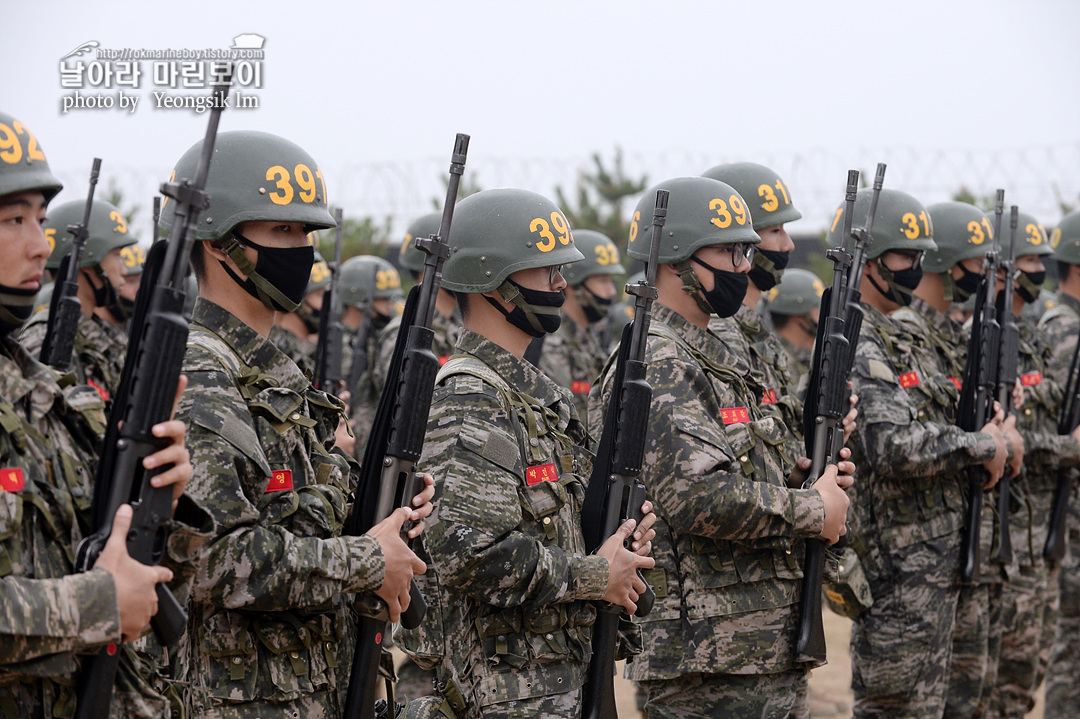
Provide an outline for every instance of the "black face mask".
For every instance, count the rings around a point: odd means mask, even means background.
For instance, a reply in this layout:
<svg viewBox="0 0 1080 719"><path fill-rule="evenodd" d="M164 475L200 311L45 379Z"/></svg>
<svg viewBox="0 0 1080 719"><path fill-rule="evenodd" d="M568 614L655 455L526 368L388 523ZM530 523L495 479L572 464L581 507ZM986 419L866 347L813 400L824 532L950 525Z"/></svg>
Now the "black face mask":
<svg viewBox="0 0 1080 719"><path fill-rule="evenodd" d="M374 329L380 330L386 327L392 319L391 315L373 311L372 314L371 323Z"/></svg>
<svg viewBox="0 0 1080 719"><path fill-rule="evenodd" d="M0 338L5 337L23 325L33 313L39 290L31 290L0 285Z"/></svg>
<svg viewBox="0 0 1080 719"><path fill-rule="evenodd" d="M870 281L878 291L887 299L901 306L907 306L911 303L913 296L913 291L921 282L923 275L922 267L920 266L895 271L891 270L879 261L878 265L880 273L888 285L887 289L881 287L871 276Z"/></svg>
<svg viewBox="0 0 1080 719"><path fill-rule="evenodd" d="M116 303L108 307L109 310L118 321L125 322L131 317L134 311L135 304L134 300L130 300L117 294Z"/></svg>
<svg viewBox="0 0 1080 719"><path fill-rule="evenodd" d="M582 285L580 291L582 299L581 304L582 309L589 323L594 323L606 318L615 298L602 298L597 296Z"/></svg>
<svg viewBox="0 0 1080 719"><path fill-rule="evenodd" d="M1046 270L1036 272L1032 272L1020 271L1017 276L1017 282L1016 293L1023 299L1026 304L1030 304L1036 301L1046 276Z"/></svg>
<svg viewBox="0 0 1080 719"><path fill-rule="evenodd" d="M557 331L561 324L561 314L559 310L565 299L564 293L560 291L552 292L531 289L522 286L508 278L498 289L504 300L514 305L514 309L508 313L494 298L483 295L488 302L502 313L509 323L533 337L538 338Z"/></svg>
<svg viewBox="0 0 1080 719"><path fill-rule="evenodd" d="M714 283L713 289L708 291L701 290L702 294L713 311L718 317L724 318L733 316L738 310L742 303L749 285L749 279L746 273L726 271L715 268L700 260L695 256L691 256L691 260L711 271Z"/></svg>
<svg viewBox="0 0 1080 719"><path fill-rule="evenodd" d="M319 313L314 310L302 302L294 313L301 319L308 334L316 334L319 330L319 321L320 323Z"/></svg>
<svg viewBox="0 0 1080 719"><path fill-rule="evenodd" d="M957 264L963 274L959 279L953 281L954 287L953 300L957 302L964 302L973 294L977 291L981 282L983 277L981 273L973 272L968 269L962 264Z"/></svg>
<svg viewBox="0 0 1080 719"><path fill-rule="evenodd" d="M790 259L790 252L773 251L755 248L752 266L748 274L750 279L759 290L768 291L780 282L784 271Z"/></svg>
<svg viewBox="0 0 1080 719"><path fill-rule="evenodd" d="M811 337L816 337L819 327L819 323L808 316L803 318L805 322L803 326L804 331L808 333Z"/></svg>
<svg viewBox="0 0 1080 719"><path fill-rule="evenodd" d="M237 242L232 248L225 250L241 270L249 277L244 281L223 262L221 264L232 279L254 297L258 298L270 309L285 312L295 312L300 305L305 294L314 260L314 249L311 245L289 248L276 248L259 245L242 236L238 231L232 230ZM241 244L259 251L254 267L243 253Z"/></svg>

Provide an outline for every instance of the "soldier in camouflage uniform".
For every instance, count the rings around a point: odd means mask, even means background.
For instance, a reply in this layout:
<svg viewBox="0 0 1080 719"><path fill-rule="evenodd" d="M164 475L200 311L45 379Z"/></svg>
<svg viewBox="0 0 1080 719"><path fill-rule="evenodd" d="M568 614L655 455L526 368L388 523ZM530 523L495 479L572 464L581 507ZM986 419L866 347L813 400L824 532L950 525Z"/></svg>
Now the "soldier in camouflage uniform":
<svg viewBox="0 0 1080 719"><path fill-rule="evenodd" d="M760 241L742 197L730 186L711 178L674 179L657 185L670 193L656 279L658 292L646 350L647 378L653 391L647 439L645 483L656 508L655 568L644 574L656 592L656 606L641 622L645 651L628 662L627 677L638 681L647 695L646 711L651 718L728 716L807 717L807 680L810 667L795 662L794 650L802 572L803 538L821 538L834 543L843 532L848 501L843 489L852 482L830 465L813 489L800 489L803 478L788 473L794 462L784 446L791 433L777 417L765 413L760 402L763 387L745 359L708 329L711 316L731 317L741 305L747 284L748 250ZM636 259L648 259L654 188L646 192L631 225L628 253ZM590 409L598 421L612 387L613 373L609 369ZM845 473L855 468L845 461Z"/></svg>
<svg viewBox="0 0 1080 719"><path fill-rule="evenodd" d="M1063 719L1074 716L1080 703L1080 684L1075 680L1080 673L1080 497L1074 485L1066 524L1068 531L1068 550L1059 570L1060 610L1046 678L1046 705L1044 715L1046 719ZM1059 283L1056 305L1048 310L1040 320L1039 331L1050 351L1047 374L1064 387L1080 329L1080 210L1075 210L1064 217L1054 231L1051 240Z"/></svg>
<svg viewBox="0 0 1080 719"><path fill-rule="evenodd" d="M766 293L766 308L779 340L789 355L791 372L799 385L809 373L818 326L821 297L824 291L824 283L812 272L798 268L786 270L780 283Z"/></svg>
<svg viewBox="0 0 1080 719"><path fill-rule="evenodd" d="M1057 421L1063 395L1063 388L1048 373L1047 362L1050 352L1036 333L1034 325L1023 317L1023 307L1039 301L1039 291L1046 274L1042 258L1053 252L1041 224L1032 216L1020 212L1016 240L1016 266L1018 270L1013 309L1020 332L1018 372L1025 396L1023 406L1017 409L1017 426L1025 441L1024 474L1012 481L1010 528L1014 561L1005 567L1009 579L1004 587L1002 606L1003 632L998 672L991 699L989 717L1021 719L1035 706L1035 692L1045 674L1057 624L1059 571L1043 559L1051 506L1059 471L1068 471L1080 462L1080 427L1070 435L1057 435ZM1003 229L1002 247L1008 247L1008 238Z"/></svg>
<svg viewBox="0 0 1080 719"><path fill-rule="evenodd" d="M851 642L855 717L941 717L945 709L950 672L950 656L960 594L959 567L964 500L959 479L964 467L984 465L995 483L1004 470L1008 450L996 417L978 432L964 432L954 425L957 389L940 368L938 360L888 315L911 303L912 293L923 279L922 255L935 247L929 215L915 197L887 188L881 194L860 289L865 314L851 379L860 400L860 421L852 440L858 465L866 470L853 497L852 542L869 582L873 604L856 617ZM856 228L865 222L871 191L859 192L852 217ZM842 206L834 217L828 240L837 245L846 209Z"/></svg>
<svg viewBox="0 0 1080 719"><path fill-rule="evenodd" d="M591 627L597 614L592 600L608 600L633 613L638 594L646 589L636 570L654 566L649 551L654 518L646 502L646 517L638 528L630 519L592 556L585 556L579 513L591 467L591 455L579 445L586 439L569 393L522 359L531 339L558 329L564 283L560 266L582 260L563 213L549 200L531 192L507 189L475 193L458 204L449 241L452 253L443 270L443 286L456 293L465 326L454 355L439 372L421 465L438 477L439 500L423 542L436 570L426 580L429 611L421 631L399 633L400 644L423 666L437 669L441 697L458 717L553 719L579 716L583 682L591 654ZM634 534L636 553L622 546Z"/></svg>
<svg viewBox="0 0 1080 719"><path fill-rule="evenodd" d="M401 539L402 522L427 515L432 486L413 500L419 510L401 508L362 537L338 537L349 508L347 499L355 484L356 463L332 447L334 431L344 414L338 399L313 389L298 367L267 339L275 311L295 311L308 284L314 252L304 233L335 224L326 209L325 190L289 193L290 202L252 190L274 186L265 179L268 167L295 167L297 175L320 176L314 160L297 145L264 132L219 133L207 185L212 204L200 220L192 260L200 289L183 369L191 381L178 410L191 424L190 448L196 468L189 491L204 502L216 521L216 534L202 551L189 606L189 628L176 653L179 676L187 685L188 710L197 717L301 716L312 719L337 716L351 660L349 595L374 591L388 606L392 622L408 604L409 581L425 567ZM190 176L202 149L200 141L180 159L175 176Z"/></svg>
<svg viewBox="0 0 1080 719"><path fill-rule="evenodd" d="M558 385L571 390L581 421L586 421L588 410L588 396L592 385L599 377L608 356L593 329L595 324L606 319L617 291L613 278L624 273L616 245L603 233L587 230L574 231L575 244L586 259L565 267L566 301L562 308L563 318L558 331L534 340L526 354L526 358L532 361L534 355L539 355L537 366Z"/></svg>
<svg viewBox="0 0 1080 719"><path fill-rule="evenodd" d="M132 510L125 504L114 517L111 537L91 572L74 574L73 550L89 520L93 478L104 419L104 404L97 392L83 384L60 389L54 373L36 360L11 336L31 314L50 247L42 228L47 203L61 189L33 135L17 121L0 112L0 132L15 141L0 162L0 508L0 632L4 649L0 658L0 716L7 718L69 716L75 709L74 676L78 668L77 654L100 651L106 644L134 640L146 627L157 609L156 584L174 579L171 568L146 566L128 556L125 542ZM180 493L191 473L181 421L168 421L155 428L169 445L145 461L147 467L173 463L174 467L156 478L158 487L171 482L177 502L176 517L198 523L209 518ZM126 645L122 651L113 716L167 717L165 702L133 669L131 650ZM166 562L182 580L181 565L196 552L203 535L190 526L176 524L166 547Z"/></svg>
<svg viewBox="0 0 1080 719"><path fill-rule="evenodd" d="M313 372L314 355L318 339L319 317L325 292L330 283L331 277L329 266L316 248L313 262L303 299L296 311L290 313L280 312L275 313L274 324L268 338L306 374ZM309 240L314 248L314 233L310 233Z"/></svg>
<svg viewBox="0 0 1080 719"><path fill-rule="evenodd" d="M92 385L98 391L108 407L118 386L128 343L127 333L114 318L121 314L118 291L126 282L128 266L141 265L142 253L118 208L103 200L95 200L92 205L87 240L82 253L78 275L78 294L82 312L77 329L72 365L79 383ZM66 230L69 225L81 222L85 208L85 200L73 200L50 210L45 226L46 236L53 248L46 265L48 270L57 271L63 258L70 254L74 237ZM49 313L47 309L37 313L21 330L18 339L31 354L37 357L46 338Z"/></svg>

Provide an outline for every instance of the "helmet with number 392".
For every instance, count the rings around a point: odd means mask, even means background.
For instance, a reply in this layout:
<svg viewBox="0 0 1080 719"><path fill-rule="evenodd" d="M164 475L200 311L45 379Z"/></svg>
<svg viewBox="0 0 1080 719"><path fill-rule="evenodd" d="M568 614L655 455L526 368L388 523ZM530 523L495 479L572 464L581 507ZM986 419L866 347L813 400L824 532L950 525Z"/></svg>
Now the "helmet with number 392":
<svg viewBox="0 0 1080 719"><path fill-rule="evenodd" d="M585 259L577 247L567 219L554 202L536 193L518 189L496 189L476 193L462 200L456 208L449 239L451 255L444 265L442 287L453 292L481 293L497 290L511 274L522 270L571 264Z"/></svg>
<svg viewBox="0 0 1080 719"><path fill-rule="evenodd" d="M63 188L62 183L52 174L45 156L34 135L19 121L0 111L0 197L30 190L41 190L47 203Z"/></svg>
<svg viewBox="0 0 1080 719"><path fill-rule="evenodd" d="M749 162L739 162L719 165L704 172L703 176L718 180L729 185L737 191L749 207L753 218L753 226L756 231L802 219L802 215L793 205L786 185L777 173L765 166Z"/></svg>
<svg viewBox="0 0 1080 719"><path fill-rule="evenodd" d="M211 206L200 214L196 232L196 240L213 240L223 238L241 223L253 221L297 222L305 224L305 232L333 227L337 224L328 211L325 182L317 164L307 152L293 142L269 133L250 131L220 132L216 139L206 189ZM172 174L172 180L193 179L202 150L202 139L181 157ZM167 199L162 208L160 226L166 234L172 225L172 201Z"/></svg>
<svg viewBox="0 0 1080 719"><path fill-rule="evenodd" d="M563 269L563 275L568 285L576 287L584 282L588 277L596 275L609 275L613 276L625 274L617 247L609 237L597 231L589 230L575 230L574 235L575 245L584 256L584 260L569 265Z"/></svg>
<svg viewBox="0 0 1080 719"><path fill-rule="evenodd" d="M872 229L873 240L866 252L867 259L874 259L891 250L913 250L927 252L934 249L933 222L925 207L914 197L899 190L886 188L881 190ZM853 229L864 229L872 193L872 189L863 189L858 191L853 214ZM843 230L845 205L841 204L830 219L830 228L826 239L829 245L835 247L840 245Z"/></svg>
<svg viewBox="0 0 1080 719"><path fill-rule="evenodd" d="M130 233L125 219L119 208L103 200L94 200L91 209L87 240L80 257L80 267L84 268L99 265L108 252L116 248L132 248L128 253L121 252L123 262L129 274L137 274L143 263L143 251L136 243L136 238ZM46 237L53 249L46 263L46 269L57 270L63 258L71 252L74 237L67 228L82 221L85 209L85 200L75 200L49 209L44 226Z"/></svg>
<svg viewBox="0 0 1080 719"><path fill-rule="evenodd" d="M704 177L682 177L662 182L646 190L632 217L627 253L633 258L645 261L649 259L656 191L662 188L670 192L666 219L660 243L659 262L663 264L673 264L688 260L697 250L707 246L739 243L760 244L760 239L753 226L753 218L744 200L734 188L720 181Z"/></svg>

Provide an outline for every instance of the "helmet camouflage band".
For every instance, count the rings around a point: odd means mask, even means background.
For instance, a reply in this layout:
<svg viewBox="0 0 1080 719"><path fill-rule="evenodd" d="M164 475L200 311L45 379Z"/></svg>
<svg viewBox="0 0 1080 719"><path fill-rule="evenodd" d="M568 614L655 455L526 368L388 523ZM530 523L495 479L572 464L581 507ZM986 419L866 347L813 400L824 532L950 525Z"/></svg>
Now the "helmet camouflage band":
<svg viewBox="0 0 1080 719"><path fill-rule="evenodd" d="M136 246L122 258L130 274L135 267L141 268L144 253L136 244L136 238L129 233L127 223L120 210L113 204L100 200L93 200L88 227L88 236L80 258L80 268L98 266L109 250ZM71 252L74 236L68 232L68 226L82 222L86 204L84 200L75 200L49 209L43 226L52 251L46 262L46 269L57 270L63 258Z"/></svg>
<svg viewBox="0 0 1080 719"><path fill-rule="evenodd" d="M273 134L250 131L219 132L216 140L206 190L211 199L209 208L200 214L196 234L196 240L213 240L225 237L240 224L251 221L297 222L305 224L305 232L334 227L336 223L328 211L325 184L321 171L312 157L298 145ZM202 147L201 139L183 155L172 173L172 181L194 178ZM173 214L167 198L162 207L160 226L166 234L172 223Z"/></svg>
<svg viewBox="0 0 1080 719"><path fill-rule="evenodd" d="M425 253L412 244L416 237L429 237L438 233L441 225L441 213L430 213L414 220L407 228L405 238L401 246L399 262L401 267L416 273L422 272L424 268Z"/></svg>
<svg viewBox="0 0 1080 719"><path fill-rule="evenodd" d="M563 212L550 200L533 192L517 189L497 189L478 192L462 200L456 208L449 240L451 254L443 269L442 286L451 292L482 293L498 289L510 275L521 270L570 264L585 259L576 247L573 234Z"/></svg>
<svg viewBox="0 0 1080 719"><path fill-rule="evenodd" d="M786 184L774 171L762 165L749 162L739 162L719 165L704 172L703 176L718 180L729 185L737 191L749 207L753 218L753 228L758 230L800 220L803 215L793 206Z"/></svg>
<svg viewBox="0 0 1080 719"><path fill-rule="evenodd" d="M361 255L350 258L342 263L339 289L343 306L362 306L371 300L384 298L396 301L403 298L400 276L396 268L385 259L369 255Z"/></svg>
<svg viewBox="0 0 1080 719"><path fill-rule="evenodd" d="M568 285L577 286L584 282L588 277L596 275L621 275L625 274L617 247L610 238L600 232L589 230L576 230L574 234L575 245L584 256L584 260L567 266L563 271L563 275Z"/></svg>
<svg viewBox="0 0 1080 719"><path fill-rule="evenodd" d="M63 188L62 183L52 174L44 153L33 134L21 123L5 113L0 112L0 197L30 190L41 190L47 203Z"/></svg>
<svg viewBox="0 0 1080 719"><path fill-rule="evenodd" d="M768 311L779 315L798 316L805 315L815 308L820 307L820 300L825 288L821 279L814 272L795 268L786 270L780 283L771 289L766 296Z"/></svg>
<svg viewBox="0 0 1080 719"><path fill-rule="evenodd" d="M1050 243L1055 260L1066 263L1075 264L1080 264L1080 208L1065 215L1052 233Z"/></svg>
<svg viewBox="0 0 1080 719"><path fill-rule="evenodd" d="M873 225L873 239L865 254L868 259L875 259L891 250L913 250L927 252L934 249L933 224L929 214L921 203L909 194L898 190L885 188L881 190ZM869 188L858 191L854 208L853 229L864 228L872 192ZM842 203L832 217L827 239L828 244L834 247L839 246L844 223L843 214L846 206Z"/></svg>
<svg viewBox="0 0 1080 719"><path fill-rule="evenodd" d="M1044 256L1054 254L1043 225L1034 216L1019 210L1016 234L1016 256L1035 255ZM1011 233L1009 212L1005 212L1002 219L1001 240L1000 244L1002 256L1008 257Z"/></svg>
<svg viewBox="0 0 1080 719"><path fill-rule="evenodd" d="M647 261L651 242L653 212L657 188L669 190L667 215L660 244L659 263L672 264L688 260L698 249L712 245L743 243L759 244L760 238L754 230L751 213L739 193L729 185L714 179L702 177L683 177L660 183L647 190L635 209L630 227L627 253L633 258Z"/></svg>
<svg viewBox="0 0 1080 719"><path fill-rule="evenodd" d="M983 258L990 247L993 238L992 221L983 211L971 204L962 202L943 202L926 207L931 220L936 248L927 252L923 265L924 271L934 273L944 273L961 261L971 258Z"/></svg>

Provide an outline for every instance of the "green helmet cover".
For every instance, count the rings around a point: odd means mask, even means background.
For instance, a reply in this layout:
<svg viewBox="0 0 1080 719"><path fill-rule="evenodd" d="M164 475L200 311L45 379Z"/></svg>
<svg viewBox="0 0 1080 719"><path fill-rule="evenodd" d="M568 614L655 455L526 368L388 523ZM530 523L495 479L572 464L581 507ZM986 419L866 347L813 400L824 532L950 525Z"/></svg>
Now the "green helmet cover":
<svg viewBox="0 0 1080 719"><path fill-rule="evenodd" d="M826 286L815 273L802 269L794 268L785 270L781 282L768 291L766 298L768 311L781 315L796 316L807 315L812 309L820 307L820 300Z"/></svg>
<svg viewBox="0 0 1080 719"><path fill-rule="evenodd" d="M384 258L368 255L361 255L350 258L342 263L340 280L338 285L343 305L350 306L361 306L369 302L372 298L377 299L385 298L395 301L403 298L400 276L396 268Z"/></svg>
<svg viewBox="0 0 1080 719"><path fill-rule="evenodd" d="M945 273L958 263L969 258L983 258L990 247L993 236L992 220L981 210L972 204L961 202L943 202L928 206L926 210L930 216L936 248L927 252L923 264L924 271L934 273Z"/></svg>
<svg viewBox="0 0 1080 719"><path fill-rule="evenodd" d="M121 211L113 204L100 200L93 200L88 227L88 236L80 258L80 268L98 266L107 253L116 248L121 248L136 244L136 238L128 232L128 227ZM53 250L46 262L46 269L57 270L63 258L71 252L74 238L67 228L82 221L86 205L85 200L73 200L48 210L44 227L46 236ZM137 265L141 269L143 254L140 247L138 253L130 252L123 260L129 271Z"/></svg>
<svg viewBox="0 0 1080 719"><path fill-rule="evenodd" d="M881 190L873 225L873 238L866 254L867 259L875 259L892 250L912 250L928 252L935 248L932 219L924 206L912 196L899 190L886 188ZM858 191L854 209L853 229L864 229L872 193L872 189L866 188ZM845 205L841 204L832 217L829 231L826 238L829 245L835 247L840 245L843 230Z"/></svg>
<svg viewBox="0 0 1080 719"><path fill-rule="evenodd" d="M786 185L777 173L762 165L749 162L739 162L719 165L704 172L703 176L718 180L727 184L734 188L748 205L753 219L753 229L758 230L800 220L803 216L793 205Z"/></svg>
<svg viewBox="0 0 1080 719"><path fill-rule="evenodd" d="M744 243L759 244L760 239L753 227L752 215L741 196L734 188L720 181L704 177L682 177L660 183L646 190L635 210L630 227L627 253L634 258L648 262L652 228L652 222L656 191L661 188L670 191L666 220L660 244L659 263L672 264L687 260L700 248L714 245Z"/></svg>
<svg viewBox="0 0 1080 719"><path fill-rule="evenodd" d="M423 272L426 253L412 245L416 237L428 237L438 234L441 223L441 213L430 213L414 220L407 229L400 253L399 264L403 268L416 273Z"/></svg>
<svg viewBox="0 0 1080 719"><path fill-rule="evenodd" d="M42 192L47 204L64 186L51 172L45 155L32 132L21 123L5 113L0 112L0 197L26 191L37 190Z"/></svg>
<svg viewBox="0 0 1080 719"><path fill-rule="evenodd" d="M1076 209L1064 216L1052 233L1050 244L1056 261L1074 264L1080 264L1080 209Z"/></svg>
<svg viewBox="0 0 1080 719"><path fill-rule="evenodd" d="M612 240L602 233L591 230L578 230L573 233L575 244L584 257L583 261L568 265L563 271L563 276L569 286L577 286L583 283L588 277L596 275L625 275L618 249Z"/></svg>
<svg viewBox="0 0 1080 719"><path fill-rule="evenodd" d="M549 199L533 192L517 189L497 189L478 192L462 200L457 206L449 239L451 254L443 269L442 286L451 292L482 293L498 289L511 274L521 270L571 264L585 259L576 247L573 234L563 212Z"/></svg>

